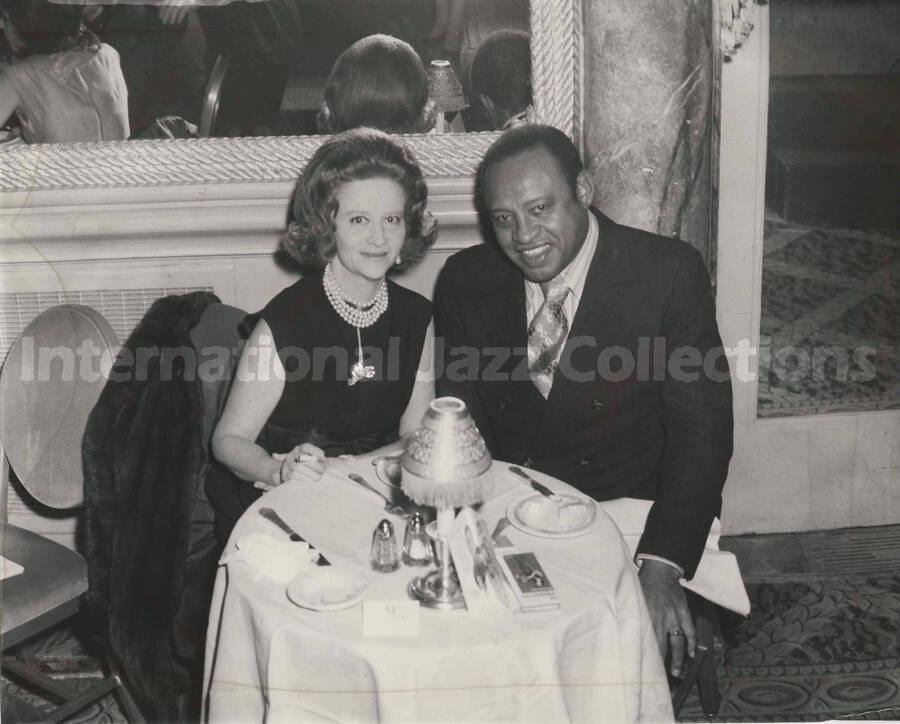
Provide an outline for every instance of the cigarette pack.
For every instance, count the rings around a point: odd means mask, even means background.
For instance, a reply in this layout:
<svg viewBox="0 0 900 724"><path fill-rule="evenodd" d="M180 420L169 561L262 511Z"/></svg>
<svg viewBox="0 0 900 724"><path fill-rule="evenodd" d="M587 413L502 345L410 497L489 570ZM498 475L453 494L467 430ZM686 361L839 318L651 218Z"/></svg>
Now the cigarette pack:
<svg viewBox="0 0 900 724"><path fill-rule="evenodd" d="M517 600L521 611L537 611L557 608L560 604L559 598L548 577L538 561L534 553L529 552L498 554L499 562L507 581Z"/></svg>

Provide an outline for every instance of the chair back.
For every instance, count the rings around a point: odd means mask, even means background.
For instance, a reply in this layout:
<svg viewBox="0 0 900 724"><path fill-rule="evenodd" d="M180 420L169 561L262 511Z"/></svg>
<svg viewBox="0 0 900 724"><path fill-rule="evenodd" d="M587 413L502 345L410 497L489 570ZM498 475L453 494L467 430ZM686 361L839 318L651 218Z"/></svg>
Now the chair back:
<svg viewBox="0 0 900 724"><path fill-rule="evenodd" d="M229 58L219 53L212 69L205 89L198 132L200 137L208 137L214 134L216 121L221 103L221 94L229 64Z"/></svg>
<svg viewBox="0 0 900 724"><path fill-rule="evenodd" d="M0 439L12 470L29 494L41 504L60 510L79 506L83 500L82 440L87 420L106 382L105 370L111 364L118 341L114 331L104 317L94 309L81 305L65 304L50 308L36 317L23 331L9 351L0 374Z"/></svg>

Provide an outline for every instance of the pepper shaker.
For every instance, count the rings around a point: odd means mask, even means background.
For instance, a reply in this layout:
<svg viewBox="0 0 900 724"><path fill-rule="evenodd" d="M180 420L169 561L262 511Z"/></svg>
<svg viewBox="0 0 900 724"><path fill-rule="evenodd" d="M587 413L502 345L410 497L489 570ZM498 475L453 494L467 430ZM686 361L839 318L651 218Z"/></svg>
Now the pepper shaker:
<svg viewBox="0 0 900 724"><path fill-rule="evenodd" d="M374 529L370 557L370 564L373 569L379 572L385 573L395 571L400 565L400 556L397 542L391 522L383 518Z"/></svg>
<svg viewBox="0 0 900 724"><path fill-rule="evenodd" d="M431 542L426 532L424 523L420 514L416 511L408 522L405 533L403 547L402 560L405 565L412 566L426 566L432 563L433 557Z"/></svg>

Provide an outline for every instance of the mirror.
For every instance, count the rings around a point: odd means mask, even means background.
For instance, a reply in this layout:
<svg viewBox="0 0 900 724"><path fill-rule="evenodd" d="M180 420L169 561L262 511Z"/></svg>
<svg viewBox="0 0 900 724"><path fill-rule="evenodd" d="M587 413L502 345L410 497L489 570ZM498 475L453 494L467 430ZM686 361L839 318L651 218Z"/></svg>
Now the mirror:
<svg viewBox="0 0 900 724"><path fill-rule="evenodd" d="M267 182L292 180L319 142L315 136L293 136L285 137L255 137L81 144L21 145L4 151L4 174L0 181L0 189L12 191L73 188L170 186L208 182ZM531 0L529 7L531 38L533 104L537 118L563 129L575 139L580 139L580 117L581 60L576 48L580 48L581 0ZM471 176L494 134L450 134L441 136L418 134L407 137L428 176L460 177Z"/></svg>
<svg viewBox="0 0 900 724"><path fill-rule="evenodd" d="M522 32L522 86L527 80L527 39L529 24L529 0L262 0L254 2L199 0L199 4L162 4L173 0L148 0L140 4L85 0L13 0L2 24L0 57L11 57L11 48L22 56L15 66L28 65L30 78L22 71L18 106L24 138L32 143L161 138L317 135L367 123L391 132L418 133L435 126L436 119L425 91L426 70L432 60L448 60L469 99L465 108L451 110L452 131L494 130L502 125L487 121L470 83L473 56L490 34L502 30ZM41 80L40 64L57 51L78 58L81 67L65 102L99 107L100 122L92 135L80 127L66 133L66 127L43 116L26 84ZM340 54L365 37L377 34L395 37L343 64L346 71L334 84L359 111L335 124L320 116L326 79ZM84 24L94 36L77 35L79 16L70 13L83 13ZM387 124L373 108L376 104L395 117ZM38 93L48 109L57 93ZM70 125L81 125L76 113L65 110ZM102 57L85 61L94 52L98 38ZM52 27L54 41L40 40ZM508 52L499 67L509 67L511 56ZM91 97L74 84L87 84ZM51 74L60 79L57 62Z"/></svg>

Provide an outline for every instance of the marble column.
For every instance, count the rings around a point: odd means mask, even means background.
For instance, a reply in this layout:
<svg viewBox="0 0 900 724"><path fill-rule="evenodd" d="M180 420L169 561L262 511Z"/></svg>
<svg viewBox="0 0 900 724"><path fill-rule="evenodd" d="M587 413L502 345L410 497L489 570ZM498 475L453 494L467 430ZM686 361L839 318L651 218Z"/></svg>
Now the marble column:
<svg viewBox="0 0 900 724"><path fill-rule="evenodd" d="M714 173L718 143L713 93L718 52L713 52L713 12L718 0L588 0L584 2L585 68L584 133L585 155L597 181L596 205L614 220L624 224L684 239L700 250L714 272L715 224Z"/></svg>

